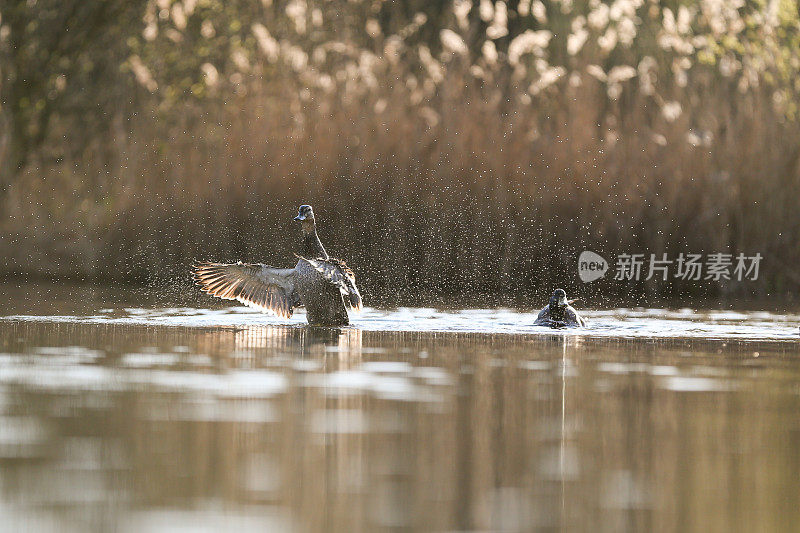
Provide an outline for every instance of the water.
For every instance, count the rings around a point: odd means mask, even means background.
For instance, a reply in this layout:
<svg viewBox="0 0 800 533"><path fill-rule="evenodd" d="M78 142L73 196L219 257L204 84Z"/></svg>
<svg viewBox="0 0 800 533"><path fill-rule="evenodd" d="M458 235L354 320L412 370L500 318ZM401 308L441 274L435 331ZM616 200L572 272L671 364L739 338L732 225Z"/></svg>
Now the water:
<svg viewBox="0 0 800 533"><path fill-rule="evenodd" d="M573 529L599 531L790 531L800 520L800 368L796 317L755 313L624 310L586 313L592 325L585 330L551 330L530 326L532 315L508 310L367 310L344 329L304 328L300 314L288 324L240 307L212 309L161 307L117 290L22 287L1 305L0 334L0 530L73 531L326 531L516 531Z"/></svg>
<svg viewBox="0 0 800 533"><path fill-rule="evenodd" d="M533 325L538 312L523 312L507 309L438 310L431 308L403 308L384 310L366 307L360 314L351 315L351 328L366 331L495 334L545 336L553 335L586 338L637 339L647 340L658 339L739 340L776 341L798 339L800 315L777 315L765 312L744 313L733 311L716 311L698 312L691 310L666 311L659 309L617 309L610 311L584 311L580 313L587 321L587 328L554 329ZM214 310L184 307L103 309L93 315L55 315L47 316L25 315L9 315L3 320L96 324L139 325L183 327L217 327L250 328L268 325L291 327L305 327L307 323L304 310L300 309L288 320L265 314L247 307L242 306Z"/></svg>

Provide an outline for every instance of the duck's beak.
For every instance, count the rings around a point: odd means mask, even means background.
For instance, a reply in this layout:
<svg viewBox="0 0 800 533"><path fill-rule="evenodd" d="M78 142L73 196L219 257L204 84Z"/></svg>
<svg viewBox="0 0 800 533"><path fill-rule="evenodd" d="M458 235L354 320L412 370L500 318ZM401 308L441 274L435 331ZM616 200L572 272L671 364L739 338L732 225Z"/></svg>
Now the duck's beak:
<svg viewBox="0 0 800 533"><path fill-rule="evenodd" d="M569 300L566 302L570 305L575 302L580 300L580 298L576 298L574 299Z"/></svg>
<svg viewBox="0 0 800 533"><path fill-rule="evenodd" d="M298 214L294 219L296 221L302 221L306 219L306 216L302 214Z"/></svg>

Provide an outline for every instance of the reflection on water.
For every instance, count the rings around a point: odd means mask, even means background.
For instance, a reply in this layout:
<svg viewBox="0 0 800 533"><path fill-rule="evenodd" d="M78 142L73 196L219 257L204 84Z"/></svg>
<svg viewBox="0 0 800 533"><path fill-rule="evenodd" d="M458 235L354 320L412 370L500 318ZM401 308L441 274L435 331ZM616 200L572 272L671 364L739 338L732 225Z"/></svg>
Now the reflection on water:
<svg viewBox="0 0 800 533"><path fill-rule="evenodd" d="M528 531L534 529L728 531L788 531L800 521L795 499L800 490L800 367L795 343L652 342L571 337L380 332L275 326L192 328L0 320L0 530L241 530L272 531L475 530Z"/></svg>

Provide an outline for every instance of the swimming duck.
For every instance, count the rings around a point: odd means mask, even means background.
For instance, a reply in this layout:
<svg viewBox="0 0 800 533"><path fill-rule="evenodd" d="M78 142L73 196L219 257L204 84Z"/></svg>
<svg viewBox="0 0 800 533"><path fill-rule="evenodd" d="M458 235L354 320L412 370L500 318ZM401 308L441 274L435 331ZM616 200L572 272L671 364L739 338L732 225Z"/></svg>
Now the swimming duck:
<svg viewBox="0 0 800 533"><path fill-rule="evenodd" d="M566 293L563 289L558 289L553 292L548 305L540 311L534 324L539 325L553 327L557 327L576 326L580 327L585 326L585 322L571 305L575 300L567 300Z"/></svg>
<svg viewBox="0 0 800 533"><path fill-rule="evenodd" d="M295 254L299 261L294 268L283 269L261 264L248 264L242 263L228 264L205 262L194 265L193 276L196 282L204 292L223 299L236 300L246 305L287 318L292 316L294 308L305 305L309 325L342 326L350 324L346 307L360 312L362 305L361 296L356 286L354 273L343 261L329 257L317 234L314 214L311 205L301 205L294 220L300 222L302 231L301 254Z"/></svg>

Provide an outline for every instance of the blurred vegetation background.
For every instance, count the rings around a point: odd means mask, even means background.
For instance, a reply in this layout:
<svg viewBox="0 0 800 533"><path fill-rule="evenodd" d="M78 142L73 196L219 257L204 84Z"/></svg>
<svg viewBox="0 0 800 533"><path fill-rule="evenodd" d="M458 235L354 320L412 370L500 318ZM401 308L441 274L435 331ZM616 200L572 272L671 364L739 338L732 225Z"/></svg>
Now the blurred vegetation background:
<svg viewBox="0 0 800 533"><path fill-rule="evenodd" d="M475 0L390 2L357 0L0 0L0 275L67 278L143 284L183 292L193 259L258 261L289 266L298 232L291 219L300 202L314 205L325 247L354 266L368 304L421 303L457 295L518 304L562 286L597 304L600 294L644 301L677 297L760 298L771 296L790 302L800 287L800 16L797 0L702 0L695 2L640 0ZM617 253L760 253L764 256L758 281L620 283L607 279L584 286L577 280L577 255L588 248L613 261Z"/></svg>

